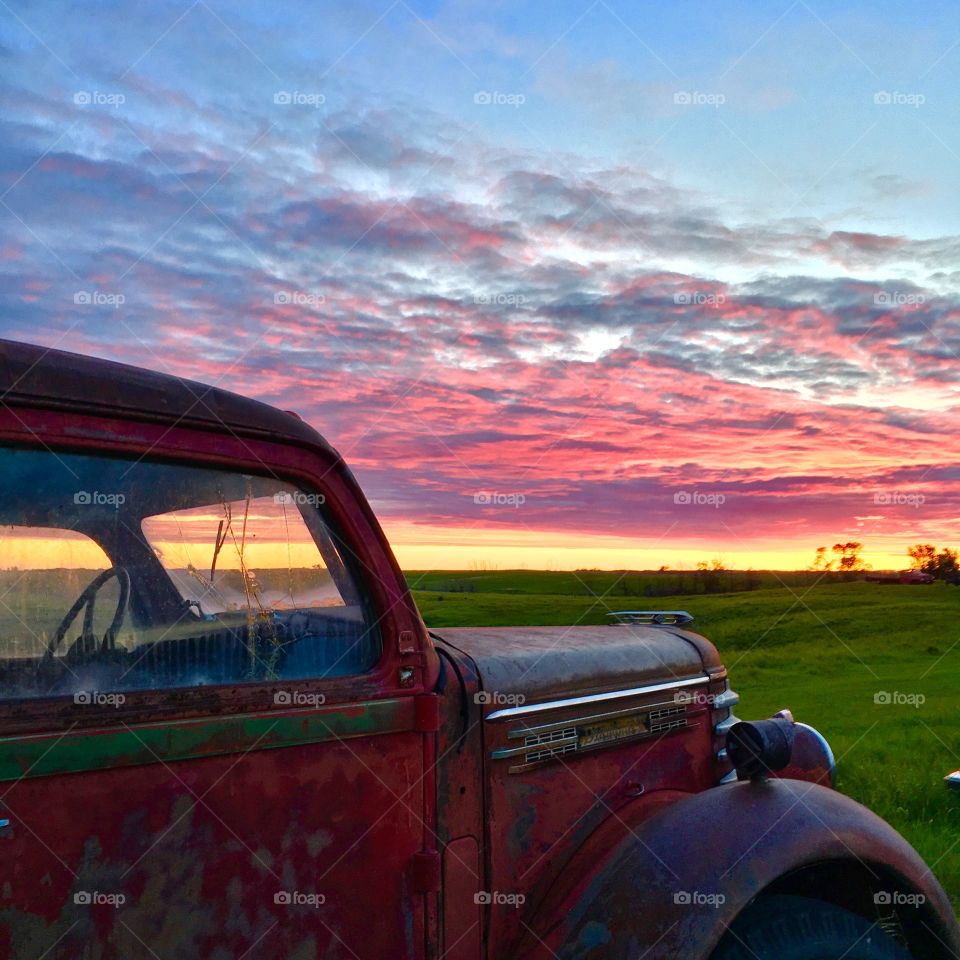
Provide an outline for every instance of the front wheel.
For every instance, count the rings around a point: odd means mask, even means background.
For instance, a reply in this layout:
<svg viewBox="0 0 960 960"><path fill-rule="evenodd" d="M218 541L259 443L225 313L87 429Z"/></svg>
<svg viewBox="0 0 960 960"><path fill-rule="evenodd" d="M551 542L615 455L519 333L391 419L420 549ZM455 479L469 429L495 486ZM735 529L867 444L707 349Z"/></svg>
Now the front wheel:
<svg viewBox="0 0 960 960"><path fill-rule="evenodd" d="M757 899L732 923L710 960L842 960L911 960L911 954L887 935L877 923L872 923L863 917L825 902L798 896L774 895Z"/></svg>

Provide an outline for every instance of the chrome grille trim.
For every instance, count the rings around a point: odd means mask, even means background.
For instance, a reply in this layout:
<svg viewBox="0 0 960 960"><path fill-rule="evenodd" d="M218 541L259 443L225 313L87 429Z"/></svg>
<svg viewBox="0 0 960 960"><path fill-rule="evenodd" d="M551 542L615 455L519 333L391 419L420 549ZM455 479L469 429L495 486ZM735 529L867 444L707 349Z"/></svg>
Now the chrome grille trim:
<svg viewBox="0 0 960 960"><path fill-rule="evenodd" d="M550 741L543 741L531 743L528 742L521 746L497 749L492 752L493 760L526 755L532 751L536 751L538 747L544 749L555 749L565 747L576 748L579 739L575 729L570 735Z"/></svg>
<svg viewBox="0 0 960 960"><path fill-rule="evenodd" d="M528 733L525 738L525 746L534 746L555 743L555 742L568 739L577 735L576 727L569 727L569 728L546 732Z"/></svg>
<svg viewBox="0 0 960 960"><path fill-rule="evenodd" d="M729 688L729 681L724 681L724 690L715 697L712 705L714 738L715 762L722 768L730 765L726 744L727 734L732 727L740 721L733 713L733 709L740 701L739 695ZM728 783L737 779L736 771L731 769L719 779L719 783Z"/></svg>
<svg viewBox="0 0 960 960"><path fill-rule="evenodd" d="M713 700L713 709L718 710L731 708L739 704L740 698L738 694L730 689L726 689L721 693L715 696Z"/></svg>
<svg viewBox="0 0 960 960"><path fill-rule="evenodd" d="M723 720L714 725L714 730L715 734L721 736L725 736L729 729L739 721L739 718L731 714Z"/></svg>
<svg viewBox="0 0 960 960"><path fill-rule="evenodd" d="M675 706L663 707L649 711L649 718L651 723L668 720L673 717L680 716L685 716L687 711L685 705L673 705Z"/></svg>
<svg viewBox="0 0 960 960"><path fill-rule="evenodd" d="M707 712L706 701L676 698L668 700L649 698L646 703L634 703L628 707L588 714L549 723L532 725L518 725L506 732L507 738L516 744L494 749L490 756L495 760L513 760L508 773L522 772L541 763L570 754L587 752L623 745L641 739L657 738L687 728ZM692 678L685 681L634 688L648 694L662 691L663 686L674 692L679 686L703 685L708 679ZM624 696L626 691L617 691L615 696Z"/></svg>
<svg viewBox="0 0 960 960"><path fill-rule="evenodd" d="M540 734L571 727L634 715L640 712L651 711L663 708L671 708L679 705L685 708L689 714L697 714L705 711L706 707L691 701L685 701L679 704L675 700L659 701L634 705L616 710L593 714L583 715L573 718L546 724L538 724L531 726L517 727L508 731L507 737L513 739L520 738L535 734Z"/></svg>
<svg viewBox="0 0 960 960"><path fill-rule="evenodd" d="M687 726L687 718L684 712L682 716L674 714L655 719L651 717L649 721L649 731L650 735L654 735L666 733L683 728Z"/></svg>
<svg viewBox="0 0 960 960"><path fill-rule="evenodd" d="M550 747L527 754L526 759L527 764L535 763L578 750L576 742L574 743Z"/></svg>

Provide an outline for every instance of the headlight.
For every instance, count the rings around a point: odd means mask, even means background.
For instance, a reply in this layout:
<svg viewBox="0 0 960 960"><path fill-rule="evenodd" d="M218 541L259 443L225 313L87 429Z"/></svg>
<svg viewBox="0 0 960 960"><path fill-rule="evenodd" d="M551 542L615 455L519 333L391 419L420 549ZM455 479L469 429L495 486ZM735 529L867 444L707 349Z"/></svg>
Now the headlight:
<svg viewBox="0 0 960 960"><path fill-rule="evenodd" d="M750 722L742 721L733 725L727 734L727 753L737 772L739 779L761 779L785 768L790 763L796 730L792 715L787 709L767 720Z"/></svg>

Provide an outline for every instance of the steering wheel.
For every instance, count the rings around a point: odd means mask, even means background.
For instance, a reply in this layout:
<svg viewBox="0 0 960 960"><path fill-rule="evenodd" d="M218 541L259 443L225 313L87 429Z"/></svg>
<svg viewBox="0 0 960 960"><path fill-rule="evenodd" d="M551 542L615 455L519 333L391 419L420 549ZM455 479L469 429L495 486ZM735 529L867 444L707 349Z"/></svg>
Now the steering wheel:
<svg viewBox="0 0 960 960"><path fill-rule="evenodd" d="M104 635L100 649L104 651L114 649L116 636L126 615L129 603L130 587L130 576L125 568L115 566L104 571L95 577L84 589L64 617L48 644L47 656L51 657L55 654L68 630L81 609L86 607L81 634L76 643L80 652L89 653L96 651L98 642L93 630L93 620L96 595L106 582L112 577L116 577L120 587L120 591L115 612L109 627Z"/></svg>

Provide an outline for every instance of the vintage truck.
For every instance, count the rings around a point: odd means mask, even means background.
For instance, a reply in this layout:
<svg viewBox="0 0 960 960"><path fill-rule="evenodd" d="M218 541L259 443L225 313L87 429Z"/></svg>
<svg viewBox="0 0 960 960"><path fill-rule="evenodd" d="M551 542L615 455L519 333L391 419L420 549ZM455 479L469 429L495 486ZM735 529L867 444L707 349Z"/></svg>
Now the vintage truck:
<svg viewBox="0 0 960 960"><path fill-rule="evenodd" d="M865 577L865 581L888 585L929 585L935 583L935 577L925 571L914 569L909 569L896 572L880 572L868 573Z"/></svg>
<svg viewBox="0 0 960 960"><path fill-rule="evenodd" d="M722 660L682 612L629 611L603 626L452 629L429 633L365 497L340 456L300 417L196 382L29 345L0 343L0 429L2 437L0 620L0 956L28 960L201 960L352 958L356 960L642 960L799 960L957 957L960 939L949 901L924 862L888 824L832 788L833 759L822 736L783 713L770 721L740 724Z"/></svg>

